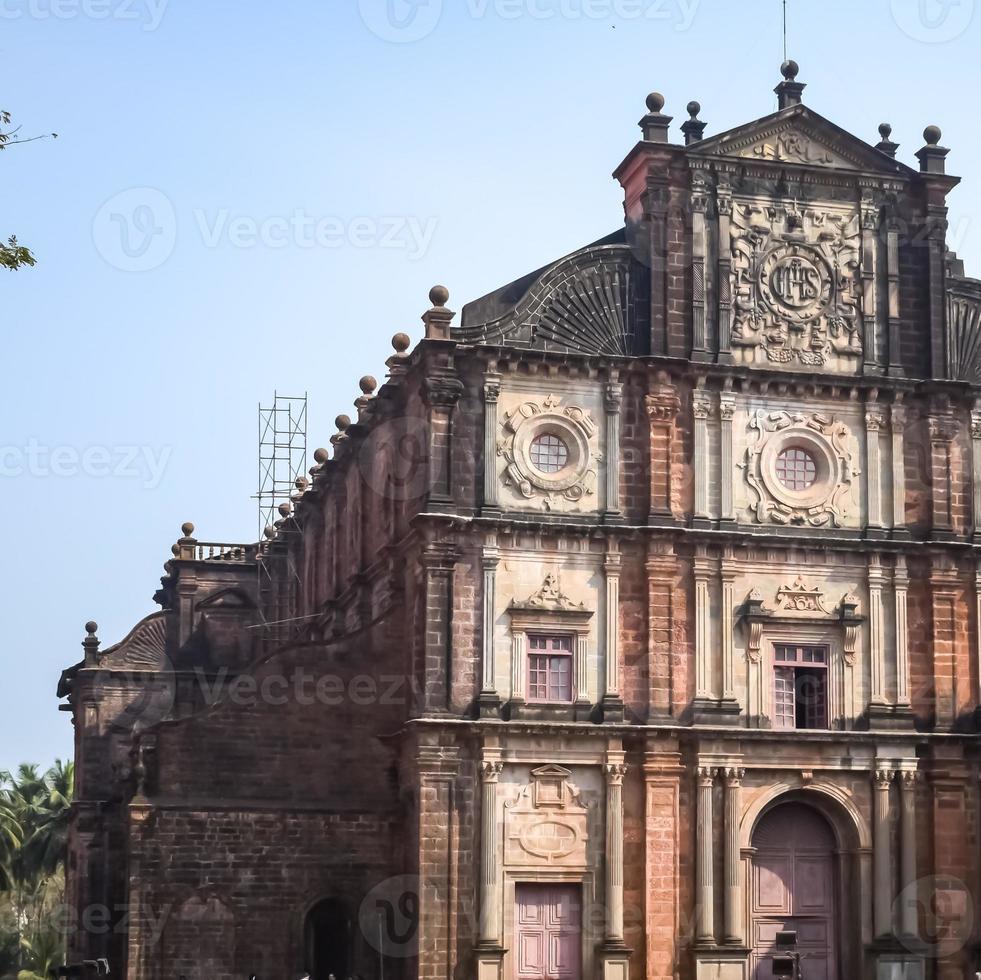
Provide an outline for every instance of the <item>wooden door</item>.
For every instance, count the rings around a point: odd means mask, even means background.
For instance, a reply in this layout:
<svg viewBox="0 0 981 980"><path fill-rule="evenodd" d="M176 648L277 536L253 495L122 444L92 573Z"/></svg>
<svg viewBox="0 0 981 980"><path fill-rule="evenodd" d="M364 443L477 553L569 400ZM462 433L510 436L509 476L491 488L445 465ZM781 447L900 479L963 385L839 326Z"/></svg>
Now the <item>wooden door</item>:
<svg viewBox="0 0 981 980"><path fill-rule="evenodd" d="M794 929L798 935L798 948L802 954L801 980L838 980L835 925L837 912L834 837L828 824L816 811L802 804L791 803L777 807L764 817L754 833L753 846L756 852L752 864L752 932L754 980L773 980L772 957L777 932Z"/></svg>
<svg viewBox="0 0 981 980"><path fill-rule="evenodd" d="M520 884L516 888L514 975L517 980L581 980L582 971L581 904L581 886Z"/></svg>

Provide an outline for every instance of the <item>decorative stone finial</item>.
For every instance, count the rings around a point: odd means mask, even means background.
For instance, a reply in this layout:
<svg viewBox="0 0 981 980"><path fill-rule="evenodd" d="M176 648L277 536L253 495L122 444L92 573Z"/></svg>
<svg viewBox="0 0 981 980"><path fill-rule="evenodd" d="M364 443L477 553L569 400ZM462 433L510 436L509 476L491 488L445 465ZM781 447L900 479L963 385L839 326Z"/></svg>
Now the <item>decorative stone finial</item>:
<svg viewBox="0 0 981 980"><path fill-rule="evenodd" d="M263 533L267 540L270 540L274 538L276 534L276 531L274 527L267 525L264 529Z"/></svg>
<svg viewBox="0 0 981 980"><path fill-rule="evenodd" d="M373 394L377 387L377 381L373 376L367 375L360 379L359 384L360 389L365 395L369 396Z"/></svg>
<svg viewBox="0 0 981 980"><path fill-rule="evenodd" d="M180 555L180 546L176 543L171 546L171 551L174 556L177 557Z"/></svg>
<svg viewBox="0 0 981 980"><path fill-rule="evenodd" d="M321 447L315 450L314 457L315 462L319 465L324 465L329 459L329 453L326 449Z"/></svg>
<svg viewBox="0 0 981 980"><path fill-rule="evenodd" d="M448 289L441 285L436 285L430 290L429 297L433 307L425 313L422 318L425 328L425 335L427 340L438 340L449 341L451 324L455 314L446 307L450 295Z"/></svg>
<svg viewBox="0 0 981 980"><path fill-rule="evenodd" d="M662 113L665 103L665 98L661 93L653 92L647 98L646 103L649 113L640 121L639 125L643 132L643 139L648 142L668 143L668 131L673 118Z"/></svg>
<svg viewBox="0 0 981 980"><path fill-rule="evenodd" d="M335 425L340 432L343 432L349 428L351 424L351 420L349 416L345 414L339 414L335 420Z"/></svg>
<svg viewBox="0 0 981 980"><path fill-rule="evenodd" d="M784 79L774 90L778 97L779 110L783 110L801 104L803 91L807 85L796 80L800 70L799 64L792 60L787 60L781 66L781 73Z"/></svg>
<svg viewBox="0 0 981 980"><path fill-rule="evenodd" d="M403 354L409 349L411 342L409 335L403 332L399 332L394 335L391 342L394 350L399 354Z"/></svg>
<svg viewBox="0 0 981 980"><path fill-rule="evenodd" d="M289 517L291 513L292 509L291 504L287 502L283 502L278 506L277 510L281 517L285 519Z"/></svg>
<svg viewBox="0 0 981 980"><path fill-rule="evenodd" d="M697 118L701 110L701 105L696 101L690 101L686 107L690 117L681 127L682 131L685 136L685 142L687 146L703 139L706 124Z"/></svg>
<svg viewBox="0 0 981 980"><path fill-rule="evenodd" d="M942 130L933 124L925 128L923 135L927 144L917 153L921 172L929 174L942 175L946 173L946 158L950 151L946 148L939 145L942 137Z"/></svg>
<svg viewBox="0 0 981 980"><path fill-rule="evenodd" d="M181 526L182 533L185 538L190 538L193 534L195 529L195 525L191 522L186 522Z"/></svg>
<svg viewBox="0 0 981 980"><path fill-rule="evenodd" d="M89 621L85 625L87 635L82 642L84 653L84 660L87 665L93 665L98 663L98 651L100 642L96 635L98 624L94 621Z"/></svg>
<svg viewBox="0 0 981 980"><path fill-rule="evenodd" d="M892 131L892 126L887 123L882 123L878 128L880 137L880 141L875 148L884 153L892 158L896 157L899 145L891 140Z"/></svg>
<svg viewBox="0 0 981 980"><path fill-rule="evenodd" d="M306 490L309 486L309 481L306 477L302 476L298 476L295 481L296 488L302 492Z"/></svg>

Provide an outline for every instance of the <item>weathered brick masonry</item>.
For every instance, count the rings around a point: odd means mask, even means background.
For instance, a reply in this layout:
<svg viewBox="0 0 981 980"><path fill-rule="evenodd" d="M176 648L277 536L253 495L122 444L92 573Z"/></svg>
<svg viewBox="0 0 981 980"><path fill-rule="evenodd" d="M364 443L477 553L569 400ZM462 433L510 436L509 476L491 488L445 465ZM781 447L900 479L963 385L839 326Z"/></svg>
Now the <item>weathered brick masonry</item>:
<svg viewBox="0 0 981 980"><path fill-rule="evenodd" d="M397 334L383 385L370 378L261 544L205 543L185 524L155 597L160 607L119 643L103 648L90 623L82 660L61 677L75 727L77 774L67 891L85 926L71 934L72 959L108 956L114 973L135 980L357 976L401 980L769 980L781 956L802 957L808 980L959 980L979 968L979 702L981 683L981 285L945 247L946 197L956 186L933 126L913 168L901 162L887 126L867 144L804 105L795 64L784 64L777 113L708 139L694 102L674 144L662 97L650 95L640 140L615 172L626 196L622 229L451 313L447 289L434 287L419 343ZM110 928L91 926L94 907L109 909Z"/></svg>

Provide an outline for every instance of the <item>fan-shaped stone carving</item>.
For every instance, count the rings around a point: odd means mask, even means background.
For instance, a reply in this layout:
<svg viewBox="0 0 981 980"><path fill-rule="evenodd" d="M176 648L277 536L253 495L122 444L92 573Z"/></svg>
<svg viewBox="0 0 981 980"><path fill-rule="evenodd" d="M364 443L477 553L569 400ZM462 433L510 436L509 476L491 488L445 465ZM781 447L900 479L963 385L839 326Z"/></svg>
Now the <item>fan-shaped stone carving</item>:
<svg viewBox="0 0 981 980"><path fill-rule="evenodd" d="M981 381L981 281L973 280L951 281L948 296L947 325L951 377L956 380L975 382Z"/></svg>
<svg viewBox="0 0 981 980"><path fill-rule="evenodd" d="M123 640L100 653L100 666L113 668L160 669L165 657L166 625L163 613L154 613L141 620Z"/></svg>
<svg viewBox="0 0 981 980"><path fill-rule="evenodd" d="M623 356L631 353L633 332L629 314L629 296L630 276L629 269L617 266L607 267L600 266L554 291L548 299L531 331L537 344L547 349L561 348L574 351Z"/></svg>

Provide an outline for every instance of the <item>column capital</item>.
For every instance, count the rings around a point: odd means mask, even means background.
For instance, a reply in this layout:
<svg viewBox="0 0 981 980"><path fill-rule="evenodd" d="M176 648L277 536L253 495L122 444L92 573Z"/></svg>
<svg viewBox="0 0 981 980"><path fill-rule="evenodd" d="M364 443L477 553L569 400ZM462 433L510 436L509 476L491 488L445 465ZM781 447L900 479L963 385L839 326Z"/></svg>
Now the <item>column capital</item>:
<svg viewBox="0 0 981 980"><path fill-rule="evenodd" d="M705 787L711 787L714 783L719 771L718 768L709 766L698 766L696 772L697 778L700 786Z"/></svg>
<svg viewBox="0 0 981 980"><path fill-rule="evenodd" d="M500 375L495 375L487 374L484 379L483 392L485 402L496 402L500 396L502 379Z"/></svg>
<svg viewBox="0 0 981 980"><path fill-rule="evenodd" d="M898 780L901 786L904 790L913 789L919 781L920 775L918 771L914 770L900 770L898 774Z"/></svg>
<svg viewBox="0 0 981 980"><path fill-rule="evenodd" d="M725 767L722 771L727 786L733 788L741 786L741 784L746 772L745 768L739 767Z"/></svg>
<svg viewBox="0 0 981 980"><path fill-rule="evenodd" d="M616 382L610 382L606 384L604 392L604 404L605 408L608 413L619 413L622 406L623 384Z"/></svg>
<svg viewBox="0 0 981 980"><path fill-rule="evenodd" d="M486 784L491 783L497 783L503 770L503 763L498 760L485 760L480 763L480 769L482 782Z"/></svg>
<svg viewBox="0 0 981 980"><path fill-rule="evenodd" d="M604 768L607 784L617 786L622 785L625 776L628 770L628 766L623 763L605 763Z"/></svg>
<svg viewBox="0 0 981 980"><path fill-rule="evenodd" d="M895 769L883 767L877 767L874 772L873 776L875 784L877 790L887 790L895 777L897 772Z"/></svg>

